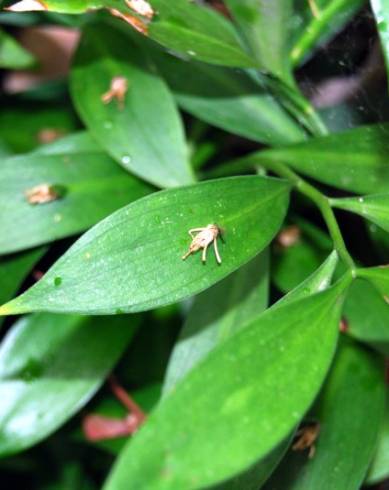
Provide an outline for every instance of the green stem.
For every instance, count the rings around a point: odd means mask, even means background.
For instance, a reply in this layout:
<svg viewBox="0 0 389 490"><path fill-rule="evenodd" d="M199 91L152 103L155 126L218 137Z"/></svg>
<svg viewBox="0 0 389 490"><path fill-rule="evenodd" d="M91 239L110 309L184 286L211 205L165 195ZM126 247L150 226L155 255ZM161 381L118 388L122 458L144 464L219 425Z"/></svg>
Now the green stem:
<svg viewBox="0 0 389 490"><path fill-rule="evenodd" d="M335 216L327 197L303 179L284 164L267 160L267 161L261 159L260 164L264 167L285 178L291 182L298 191L305 195L317 205L321 213L326 224L334 244L334 246L342 260L348 265L351 270L352 274L355 274L356 268L353 260L346 247L342 234Z"/></svg>

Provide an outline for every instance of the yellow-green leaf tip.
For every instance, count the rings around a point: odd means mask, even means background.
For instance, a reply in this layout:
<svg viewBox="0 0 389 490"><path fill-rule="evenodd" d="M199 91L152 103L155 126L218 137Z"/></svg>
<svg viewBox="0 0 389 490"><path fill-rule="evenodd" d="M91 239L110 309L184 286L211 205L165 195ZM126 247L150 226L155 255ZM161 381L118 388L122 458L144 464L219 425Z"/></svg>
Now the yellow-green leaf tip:
<svg viewBox="0 0 389 490"><path fill-rule="evenodd" d="M0 306L0 316L5 316L13 314L12 308L10 305L10 303L3 304L5 305Z"/></svg>

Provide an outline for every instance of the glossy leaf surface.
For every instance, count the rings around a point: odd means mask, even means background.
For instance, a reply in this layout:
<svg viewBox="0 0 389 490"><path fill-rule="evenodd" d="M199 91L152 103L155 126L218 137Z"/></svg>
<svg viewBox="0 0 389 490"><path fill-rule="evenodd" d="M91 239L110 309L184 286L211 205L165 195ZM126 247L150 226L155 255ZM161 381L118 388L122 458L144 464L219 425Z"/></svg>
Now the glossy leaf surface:
<svg viewBox="0 0 389 490"><path fill-rule="evenodd" d="M90 132L103 148L125 168L140 177L160 187L168 187L190 183L193 179L189 163L182 124L172 97L164 82L153 69L142 47L133 41L132 37L125 35L120 30L104 24L94 24L86 27L74 60L71 77L71 88L74 101L80 115ZM112 88L115 77L121 81L117 90L122 94L105 103L102 99Z"/></svg>
<svg viewBox="0 0 389 490"><path fill-rule="evenodd" d="M150 192L152 188L128 174L97 148L95 150L90 152L82 152L48 154L34 153L6 159L1 163L0 184L2 191L0 197L0 227L2 231L0 235L0 254L9 253L29 248L81 232L122 206ZM25 193L43 184L60 188L62 194L58 199L40 204L30 204Z"/></svg>
<svg viewBox="0 0 389 490"><path fill-rule="evenodd" d="M0 394L3 400L0 410L0 454L4 456L27 448L48 436L79 410L95 393L126 347L134 332L137 319L126 317L90 318L65 315L38 314L22 318L10 330L0 346Z"/></svg>
<svg viewBox="0 0 389 490"><path fill-rule="evenodd" d="M269 243L282 223L288 204L289 184L282 180L259 177L238 177L205 182L191 186L159 192L121 209L84 234L35 286L0 311L5 314L26 311L47 310L55 312L111 313L140 311L175 302L203 290L220 280L255 256ZM190 256L184 262L181 258L188 249L191 241L187 231L193 228L204 227L211 223L216 223L224 230L225 244L218 237L222 264L217 264L210 244L207 262L202 264L200 253Z"/></svg>
<svg viewBox="0 0 389 490"><path fill-rule="evenodd" d="M261 314L267 308L269 291L268 262L268 251L263 253L213 287L200 294L196 299L188 315L178 340L173 350L168 366L163 388L164 395L168 394L187 373L211 351Z"/></svg>
<svg viewBox="0 0 389 490"><path fill-rule="evenodd" d="M116 464L105 488L119 490L133 486L144 486L155 489L202 487L213 484L246 468L256 460L265 455L286 437L303 415L319 389L331 361L337 338L340 302L343 286L340 285L327 291L267 312L260 318L225 342L189 373L175 391L161 403L145 425L126 447Z"/></svg>

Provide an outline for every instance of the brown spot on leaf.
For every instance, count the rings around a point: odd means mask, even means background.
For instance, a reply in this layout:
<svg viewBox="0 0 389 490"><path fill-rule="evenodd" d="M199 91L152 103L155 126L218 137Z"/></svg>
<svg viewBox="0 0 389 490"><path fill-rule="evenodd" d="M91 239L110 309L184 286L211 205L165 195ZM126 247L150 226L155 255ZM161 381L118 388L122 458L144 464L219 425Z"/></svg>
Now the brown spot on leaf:
<svg viewBox="0 0 389 490"><path fill-rule="evenodd" d="M112 15L119 18L123 20L129 24L136 30L141 33L145 35L148 35L148 27L146 23L134 16L129 14L126 14L116 9L111 8L109 11Z"/></svg>
<svg viewBox="0 0 389 490"><path fill-rule="evenodd" d="M292 450L297 451L303 451L309 449L308 457L312 459L315 453L315 442L319 436L320 430L320 423L312 423L305 426L299 429L296 435L297 439L298 438L292 447Z"/></svg>

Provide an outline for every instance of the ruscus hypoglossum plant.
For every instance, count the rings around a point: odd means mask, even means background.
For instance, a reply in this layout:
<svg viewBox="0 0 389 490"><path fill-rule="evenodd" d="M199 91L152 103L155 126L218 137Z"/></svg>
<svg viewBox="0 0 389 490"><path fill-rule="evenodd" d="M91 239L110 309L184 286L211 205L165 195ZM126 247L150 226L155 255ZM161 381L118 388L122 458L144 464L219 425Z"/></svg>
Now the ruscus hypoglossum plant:
<svg viewBox="0 0 389 490"><path fill-rule="evenodd" d="M0 483L3 488L138 490L355 490L384 483L389 477L389 409L384 361L389 352L389 101L385 67L389 65L389 0L198 0L9 0L1 2L0 25L1 110L0 119Z"/></svg>

